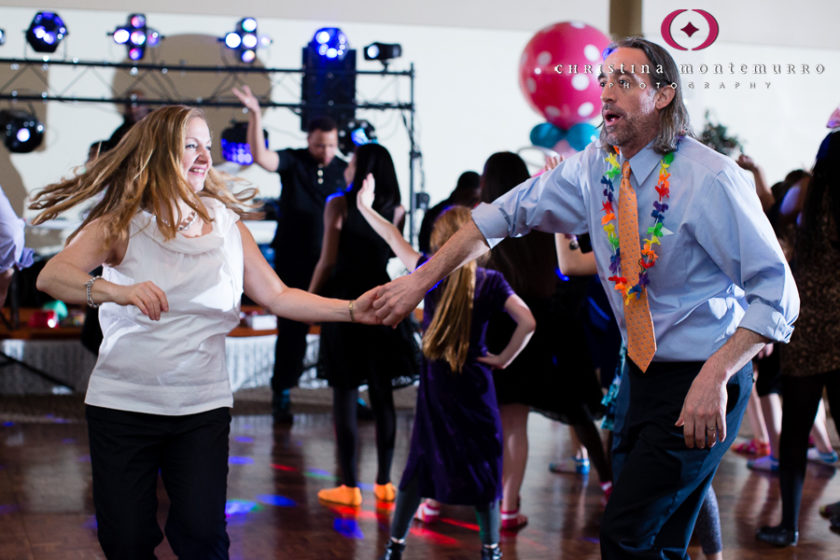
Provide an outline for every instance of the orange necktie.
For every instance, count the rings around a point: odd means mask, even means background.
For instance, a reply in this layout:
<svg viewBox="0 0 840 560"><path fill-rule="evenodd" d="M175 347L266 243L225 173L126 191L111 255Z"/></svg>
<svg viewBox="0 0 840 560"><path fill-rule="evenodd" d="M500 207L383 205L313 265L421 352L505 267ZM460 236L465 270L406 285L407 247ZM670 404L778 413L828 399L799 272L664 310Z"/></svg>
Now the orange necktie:
<svg viewBox="0 0 840 560"><path fill-rule="evenodd" d="M639 280L641 253L639 235L636 195L630 183L630 161L625 161L622 166L622 178L619 191L619 204L618 215L621 274L630 286L635 286ZM639 297L634 292L625 301L624 308L628 342L627 354L644 373L656 352L656 344L653 326L648 303L647 290L643 289Z"/></svg>

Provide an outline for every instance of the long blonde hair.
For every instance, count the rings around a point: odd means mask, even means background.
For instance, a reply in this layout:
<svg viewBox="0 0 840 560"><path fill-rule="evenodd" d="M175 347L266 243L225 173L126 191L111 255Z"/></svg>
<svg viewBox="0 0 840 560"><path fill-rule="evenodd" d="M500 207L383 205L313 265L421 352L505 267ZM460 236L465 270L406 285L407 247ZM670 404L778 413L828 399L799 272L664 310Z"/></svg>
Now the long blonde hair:
<svg viewBox="0 0 840 560"><path fill-rule="evenodd" d="M469 348L476 277L476 261L471 261L448 276L440 288L442 293L431 322L423 337L422 353L431 360L445 360L453 372L460 372L465 364ZM464 224L471 219L470 210L462 206L453 206L440 215L435 221L430 241L430 247L434 253Z"/></svg>
<svg viewBox="0 0 840 560"><path fill-rule="evenodd" d="M186 127L193 118L206 119L202 110L180 105L172 105L157 109L135 124L115 147L99 157L82 173L47 186L33 197L30 209L42 211L33 219L34 225L53 219L66 210L103 192L103 197L88 214L79 228L68 237L68 242L92 221L104 216L105 244L126 239L130 221L141 208L155 215L158 227L166 239L174 239L179 224L183 219L177 203L181 199L204 220L208 222L212 220L197 196L215 198L239 214L243 213L241 206L256 195L256 189L248 188L234 195L227 187L227 182L235 179L211 168L208 172L203 189L200 193L194 193L181 168L181 158L183 153Z"/></svg>

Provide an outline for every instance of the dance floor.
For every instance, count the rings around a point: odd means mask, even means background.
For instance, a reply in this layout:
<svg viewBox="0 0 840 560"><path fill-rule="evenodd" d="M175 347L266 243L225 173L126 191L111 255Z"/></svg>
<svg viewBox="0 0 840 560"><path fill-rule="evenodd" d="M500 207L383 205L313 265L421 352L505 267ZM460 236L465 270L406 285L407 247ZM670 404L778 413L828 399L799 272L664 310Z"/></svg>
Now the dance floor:
<svg viewBox="0 0 840 560"><path fill-rule="evenodd" d="M335 484L336 465L330 412L311 408L296 415L294 426L273 426L270 415L234 412L230 443L228 526L231 539L231 559L376 559L388 536L390 510L375 502L371 488L375 471L374 424L361 421L360 468L364 500L360 509L331 507L318 502L316 491ZM0 559L102 559L96 540L85 424L78 414L43 414L36 418L4 414L4 397L0 401L0 458ZM522 494L522 510L531 520L519 533L503 535L501 545L506 559L599 559L598 530L603 507L597 476L557 475L547 471L548 462L569 454L568 430L533 413L529 425L531 452ZM840 557L840 536L829 532L828 522L818 517L819 504L840 500L840 481L829 468L810 464L803 499L800 545L780 550L755 542L753 535L757 525L778 522L780 505L775 476L748 471L743 457L728 453L715 480L721 509L725 556L729 559L835 559ZM441 560L478 559L478 529L470 508L447 507L440 522L432 526L413 525L404 558ZM400 410L393 478L398 480L406 458L411 426L411 411ZM157 550L158 559L175 558L165 541ZM167 506L165 495L160 491L161 520ZM698 548L691 546L692 557L703 558Z"/></svg>

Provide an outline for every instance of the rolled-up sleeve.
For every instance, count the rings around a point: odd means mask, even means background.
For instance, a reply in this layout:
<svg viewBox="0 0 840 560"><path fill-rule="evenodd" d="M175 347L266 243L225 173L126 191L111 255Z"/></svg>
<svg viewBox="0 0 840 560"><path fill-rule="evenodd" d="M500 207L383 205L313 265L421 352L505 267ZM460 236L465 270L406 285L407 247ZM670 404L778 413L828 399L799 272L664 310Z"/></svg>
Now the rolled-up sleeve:
<svg viewBox="0 0 840 560"><path fill-rule="evenodd" d="M753 188L739 174L725 171L717 176L712 187L706 191L703 202L707 215L714 216L714 226L699 231L698 240L722 271L737 285L743 289L747 306L739 327L748 329L774 341L788 342L793 331L793 325L799 314L799 296L793 276L770 224L760 207Z"/></svg>
<svg viewBox="0 0 840 560"><path fill-rule="evenodd" d="M587 230L586 209L581 188L585 176L582 169L580 153L551 171L527 180L498 198L490 204L482 203L471 212L473 220L491 248L507 237L514 237L526 234L534 229L547 232L582 233Z"/></svg>

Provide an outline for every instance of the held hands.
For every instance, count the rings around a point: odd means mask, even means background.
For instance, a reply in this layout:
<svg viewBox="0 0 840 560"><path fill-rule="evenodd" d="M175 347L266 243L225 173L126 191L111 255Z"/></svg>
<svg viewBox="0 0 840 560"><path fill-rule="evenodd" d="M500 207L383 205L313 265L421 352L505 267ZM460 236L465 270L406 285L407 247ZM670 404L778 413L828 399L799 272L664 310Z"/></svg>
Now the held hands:
<svg viewBox="0 0 840 560"><path fill-rule="evenodd" d="M355 299L353 303L353 320L358 323L367 324L378 324L380 323L375 312L373 305L375 294L378 288L375 287Z"/></svg>
<svg viewBox="0 0 840 560"><path fill-rule="evenodd" d="M415 309L424 296L424 292L416 287L411 275L406 275L398 278L382 286L373 289L375 296L373 303L376 316L380 323L394 327L404 318Z"/></svg>
<svg viewBox="0 0 840 560"><path fill-rule="evenodd" d="M159 320L162 312L168 312L169 308L167 299L165 293L151 281L148 281L126 286L118 286L115 296L113 301L120 305L134 305L145 315L155 321Z"/></svg>
<svg viewBox="0 0 840 560"><path fill-rule="evenodd" d="M251 91L248 85L243 85L240 89L236 87L232 87L232 92L242 103L244 107L253 112L259 113L260 109L259 101L258 100Z"/></svg>
<svg viewBox="0 0 840 560"><path fill-rule="evenodd" d="M684 429L684 437L687 448L711 448L715 443L724 441L726 437L726 420L725 416L728 397L725 382L720 380L707 361L693 382L687 394L679 417L675 425Z"/></svg>

